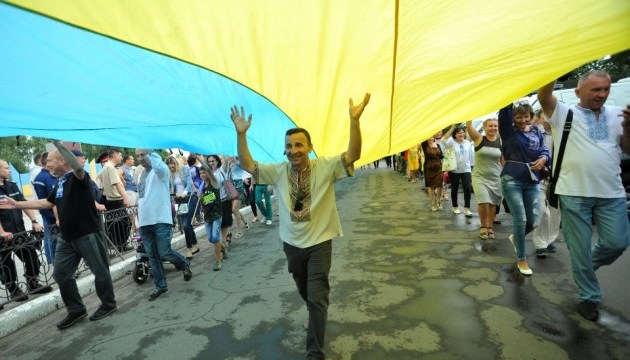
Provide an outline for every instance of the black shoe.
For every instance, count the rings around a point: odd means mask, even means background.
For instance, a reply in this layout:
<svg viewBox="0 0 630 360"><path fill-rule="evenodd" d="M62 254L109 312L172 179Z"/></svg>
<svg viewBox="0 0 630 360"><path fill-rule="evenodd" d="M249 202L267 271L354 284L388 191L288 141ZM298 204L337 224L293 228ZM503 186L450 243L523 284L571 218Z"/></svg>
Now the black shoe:
<svg viewBox="0 0 630 360"><path fill-rule="evenodd" d="M555 253L557 250L556 246L552 243L547 246L547 252L551 253Z"/></svg>
<svg viewBox="0 0 630 360"><path fill-rule="evenodd" d="M546 258L548 255L548 250L545 248L541 248L543 249L537 249L536 248L535 253L538 258Z"/></svg>
<svg viewBox="0 0 630 360"><path fill-rule="evenodd" d="M155 300L162 295L168 292L168 289L166 288L162 289L155 289L149 296L149 301L153 301Z"/></svg>
<svg viewBox="0 0 630 360"><path fill-rule="evenodd" d="M192 277L192 273L189 266L186 267L186 268L182 270L183 274L184 281L189 281Z"/></svg>
<svg viewBox="0 0 630 360"><path fill-rule="evenodd" d="M23 292L19 287L16 287L14 291L11 292L10 298L12 301L21 302L28 300L28 295Z"/></svg>
<svg viewBox="0 0 630 360"><path fill-rule="evenodd" d="M76 314L69 313L64 319L57 323L56 327L60 330L68 328L72 326L87 315L87 311L84 311L80 313L74 313Z"/></svg>
<svg viewBox="0 0 630 360"><path fill-rule="evenodd" d="M97 311L92 314L89 318L90 321L96 321L104 318L108 316L114 312L118 310L117 309L116 307L107 307L103 305L101 305L97 310Z"/></svg>
<svg viewBox="0 0 630 360"><path fill-rule="evenodd" d="M586 319L592 321L597 321L599 315L598 306L596 303L586 300L581 302L580 302L578 306L578 312Z"/></svg>
<svg viewBox="0 0 630 360"><path fill-rule="evenodd" d="M52 291L52 287L49 285L43 285L45 286L40 285L38 281L36 280L31 280L29 283L28 288L28 292L32 294L43 293L48 293Z"/></svg>

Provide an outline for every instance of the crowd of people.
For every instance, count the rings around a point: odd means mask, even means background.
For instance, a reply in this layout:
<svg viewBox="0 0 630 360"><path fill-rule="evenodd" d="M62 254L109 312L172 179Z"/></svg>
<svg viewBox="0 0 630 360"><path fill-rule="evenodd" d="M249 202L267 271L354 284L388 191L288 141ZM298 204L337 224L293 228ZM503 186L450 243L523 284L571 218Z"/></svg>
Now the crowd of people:
<svg viewBox="0 0 630 360"><path fill-rule="evenodd" d="M580 103L570 106L560 102L552 94L554 82L540 89L537 96L542 108L536 112L527 101L511 102L498 112L498 118L485 119L482 131L478 131L469 120L464 127L453 125L443 136L441 131L421 143L420 149L413 147L398 156L398 168L414 183L419 167L424 170L425 188L431 201L431 211L443 211L441 194L447 182L451 185L452 214L459 215L458 192L460 181L463 187L465 216L473 216L470 209L471 185L475 197L480 225L479 236L482 240L495 239L494 224L500 223L496 216L502 204L512 219L512 232L507 238L513 245L516 257L516 267L522 275L530 276L534 273L529 265L526 238L531 233L534 246L533 255L543 259L556 252L556 242L562 225L562 233L570 254L573 278L579 289L578 312L587 319L595 321L599 317L598 305L602 298L595 272L600 266L611 264L630 244L626 191L621 179L621 152L630 153L630 105L624 109L604 105L610 91L611 77L604 72L593 70L580 77L576 92ZM549 197L552 186L559 200L559 206L554 205ZM591 246L593 223L598 227L598 240Z"/></svg>
<svg viewBox="0 0 630 360"><path fill-rule="evenodd" d="M149 296L151 302L169 291L161 260L167 260L181 270L185 281L191 280L190 261L199 249L193 225L198 219L204 224L209 242L213 244L214 270L219 271L228 255L229 236L242 237L249 225L239 211L244 202L252 207L253 223L274 224L268 187L274 186L278 203L280 236L290 272L308 309L307 355L310 359L324 358L323 348L330 288L328 278L332 257L331 239L342 235L341 223L336 210L333 182L354 174L354 164L361 156L360 118L370 99L367 93L360 105L349 101L350 135L347 151L332 157L308 158L313 146L308 131L299 127L285 133L285 162L271 164L256 162L249 151L246 134L253 120L242 107L230 109L236 132L238 157L191 154L187 159L171 155L164 160L152 149L137 149L135 153L140 165L134 168L132 155L123 156L118 150L109 151L102 173L94 183L83 169L80 151L69 152L58 140L54 142L56 149L43 156L42 177L35 178L39 200L29 201L9 190L6 161L0 160L0 189L7 194L0 202L2 225L0 237L21 229L8 227L8 215L21 218L21 209L32 219L34 231L44 230L34 221L35 215L30 209L41 209L45 225L59 224L62 236L55 245L45 245L46 258L54 263L54 276L69 314L57 326L61 329L71 326L87 314L72 275L82 257L94 273L97 293L102 303L89 320L102 319L117 310L97 211L123 209L137 201L139 215L126 227L139 232L150 259L154 289ZM480 132L469 122L451 126L443 136L441 131L398 156L384 158L388 166L404 171L411 183L423 177L432 212L443 211L442 201L447 198L445 183L450 183L452 216L460 216L459 183L463 190L463 216L473 217L471 203L474 192L480 225L479 236L483 241L497 239L493 226L498 223L497 212L502 204L512 216L512 231L508 238L514 248L518 272L529 277L534 273L529 265L526 238L532 232L536 256L543 258L554 252L561 219L563 236L569 250L573 276L579 290L578 312L588 320L597 320L601 296L595 272L600 266L610 264L623 253L630 241L625 190L620 177L620 153L630 151L630 106L624 109L603 105L610 90L610 77L603 72L591 71L580 78L576 93L580 102L572 107L558 102L552 94L553 82L537 91L542 110L535 112L529 103L511 103L499 111L498 118L486 119ZM183 255L171 248L173 221L177 215L180 219L187 244ZM557 210L541 187L555 189L560 205ZM591 247L592 223L599 228L599 239ZM37 273L28 274L36 290ZM3 275L3 285L16 287L5 280L14 275Z"/></svg>

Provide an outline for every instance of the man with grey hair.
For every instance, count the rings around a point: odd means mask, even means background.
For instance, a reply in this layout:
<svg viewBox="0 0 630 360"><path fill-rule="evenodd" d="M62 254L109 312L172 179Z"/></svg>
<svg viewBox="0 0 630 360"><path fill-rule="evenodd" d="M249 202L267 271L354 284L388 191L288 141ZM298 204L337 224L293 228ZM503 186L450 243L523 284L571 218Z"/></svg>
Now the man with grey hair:
<svg viewBox="0 0 630 360"><path fill-rule="evenodd" d="M604 106L611 89L611 78L607 73L593 69L581 77L575 92L580 104L569 106L557 100L553 93L555 80L538 90L538 99L552 127L554 147L554 167L557 160L564 126L569 112L574 114L556 186L562 218L562 232L570 253L573 277L579 289L579 299L578 312L586 319L596 321L599 316L598 306L601 301L601 292L595 272L600 266L612 264L624 251L630 243L630 228L627 216L626 194L621 180L620 157L622 150L630 154L630 104L624 110L614 106ZM593 219L598 229L599 239L591 245Z"/></svg>

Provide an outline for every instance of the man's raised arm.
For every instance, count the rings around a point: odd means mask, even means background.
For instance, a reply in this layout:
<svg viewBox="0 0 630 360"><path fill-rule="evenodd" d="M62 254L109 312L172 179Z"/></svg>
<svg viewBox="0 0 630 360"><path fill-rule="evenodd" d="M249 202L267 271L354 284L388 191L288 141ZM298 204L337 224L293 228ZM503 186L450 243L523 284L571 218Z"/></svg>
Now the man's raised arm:
<svg viewBox="0 0 630 360"><path fill-rule="evenodd" d="M252 117L251 113L246 120L245 115L244 108L240 106L240 113L237 106L231 107L231 118L234 124L237 134L237 147L238 155L242 168L251 174L255 174L256 166L248 147L246 133L251 125Z"/></svg>
<svg viewBox="0 0 630 360"><path fill-rule="evenodd" d="M85 171L74 154L64 146L61 142L57 140L53 140L53 143L61 155L65 160L72 168L76 177L81 180L83 180L85 176Z"/></svg>
<svg viewBox="0 0 630 360"><path fill-rule="evenodd" d="M361 154L362 140L360 126L360 118L365 108L369 102L371 94L370 93L366 93L362 102L354 107L353 101L350 97L349 102L350 128L350 135L348 149L344 156L344 162L346 166L351 165L360 158Z"/></svg>
<svg viewBox="0 0 630 360"><path fill-rule="evenodd" d="M540 88L537 93L537 97L540 103L544 114L549 118L552 116L557 104L557 98L553 94L553 92L556 81L555 80L550 83Z"/></svg>

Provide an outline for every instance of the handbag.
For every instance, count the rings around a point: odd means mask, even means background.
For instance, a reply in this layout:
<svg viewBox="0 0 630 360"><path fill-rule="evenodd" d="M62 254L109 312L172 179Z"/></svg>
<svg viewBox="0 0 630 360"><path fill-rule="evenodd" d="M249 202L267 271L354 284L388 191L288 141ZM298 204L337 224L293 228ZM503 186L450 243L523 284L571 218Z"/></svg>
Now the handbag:
<svg viewBox="0 0 630 360"><path fill-rule="evenodd" d="M232 176L231 171L228 171L227 176L224 177L224 179L223 184L226 191L227 197L227 199L231 201L239 198L239 194L234 184L231 179Z"/></svg>
<svg viewBox="0 0 630 360"><path fill-rule="evenodd" d="M455 150L452 148L448 148L446 151L442 160L442 171L452 171L456 169L457 167L457 161L455 153Z"/></svg>
<svg viewBox="0 0 630 360"><path fill-rule="evenodd" d="M177 207L177 215L184 215L188 214L191 197L192 196L188 196L184 198L175 198L175 203Z"/></svg>
<svg viewBox="0 0 630 360"><path fill-rule="evenodd" d="M572 110L569 110L565 122L559 150L558 155L555 166L553 169L552 176L549 181L546 192L546 195L549 206L554 208L558 208L558 197L555 191L556 186L559 176L564 153L568 137L572 124L573 114Z"/></svg>

